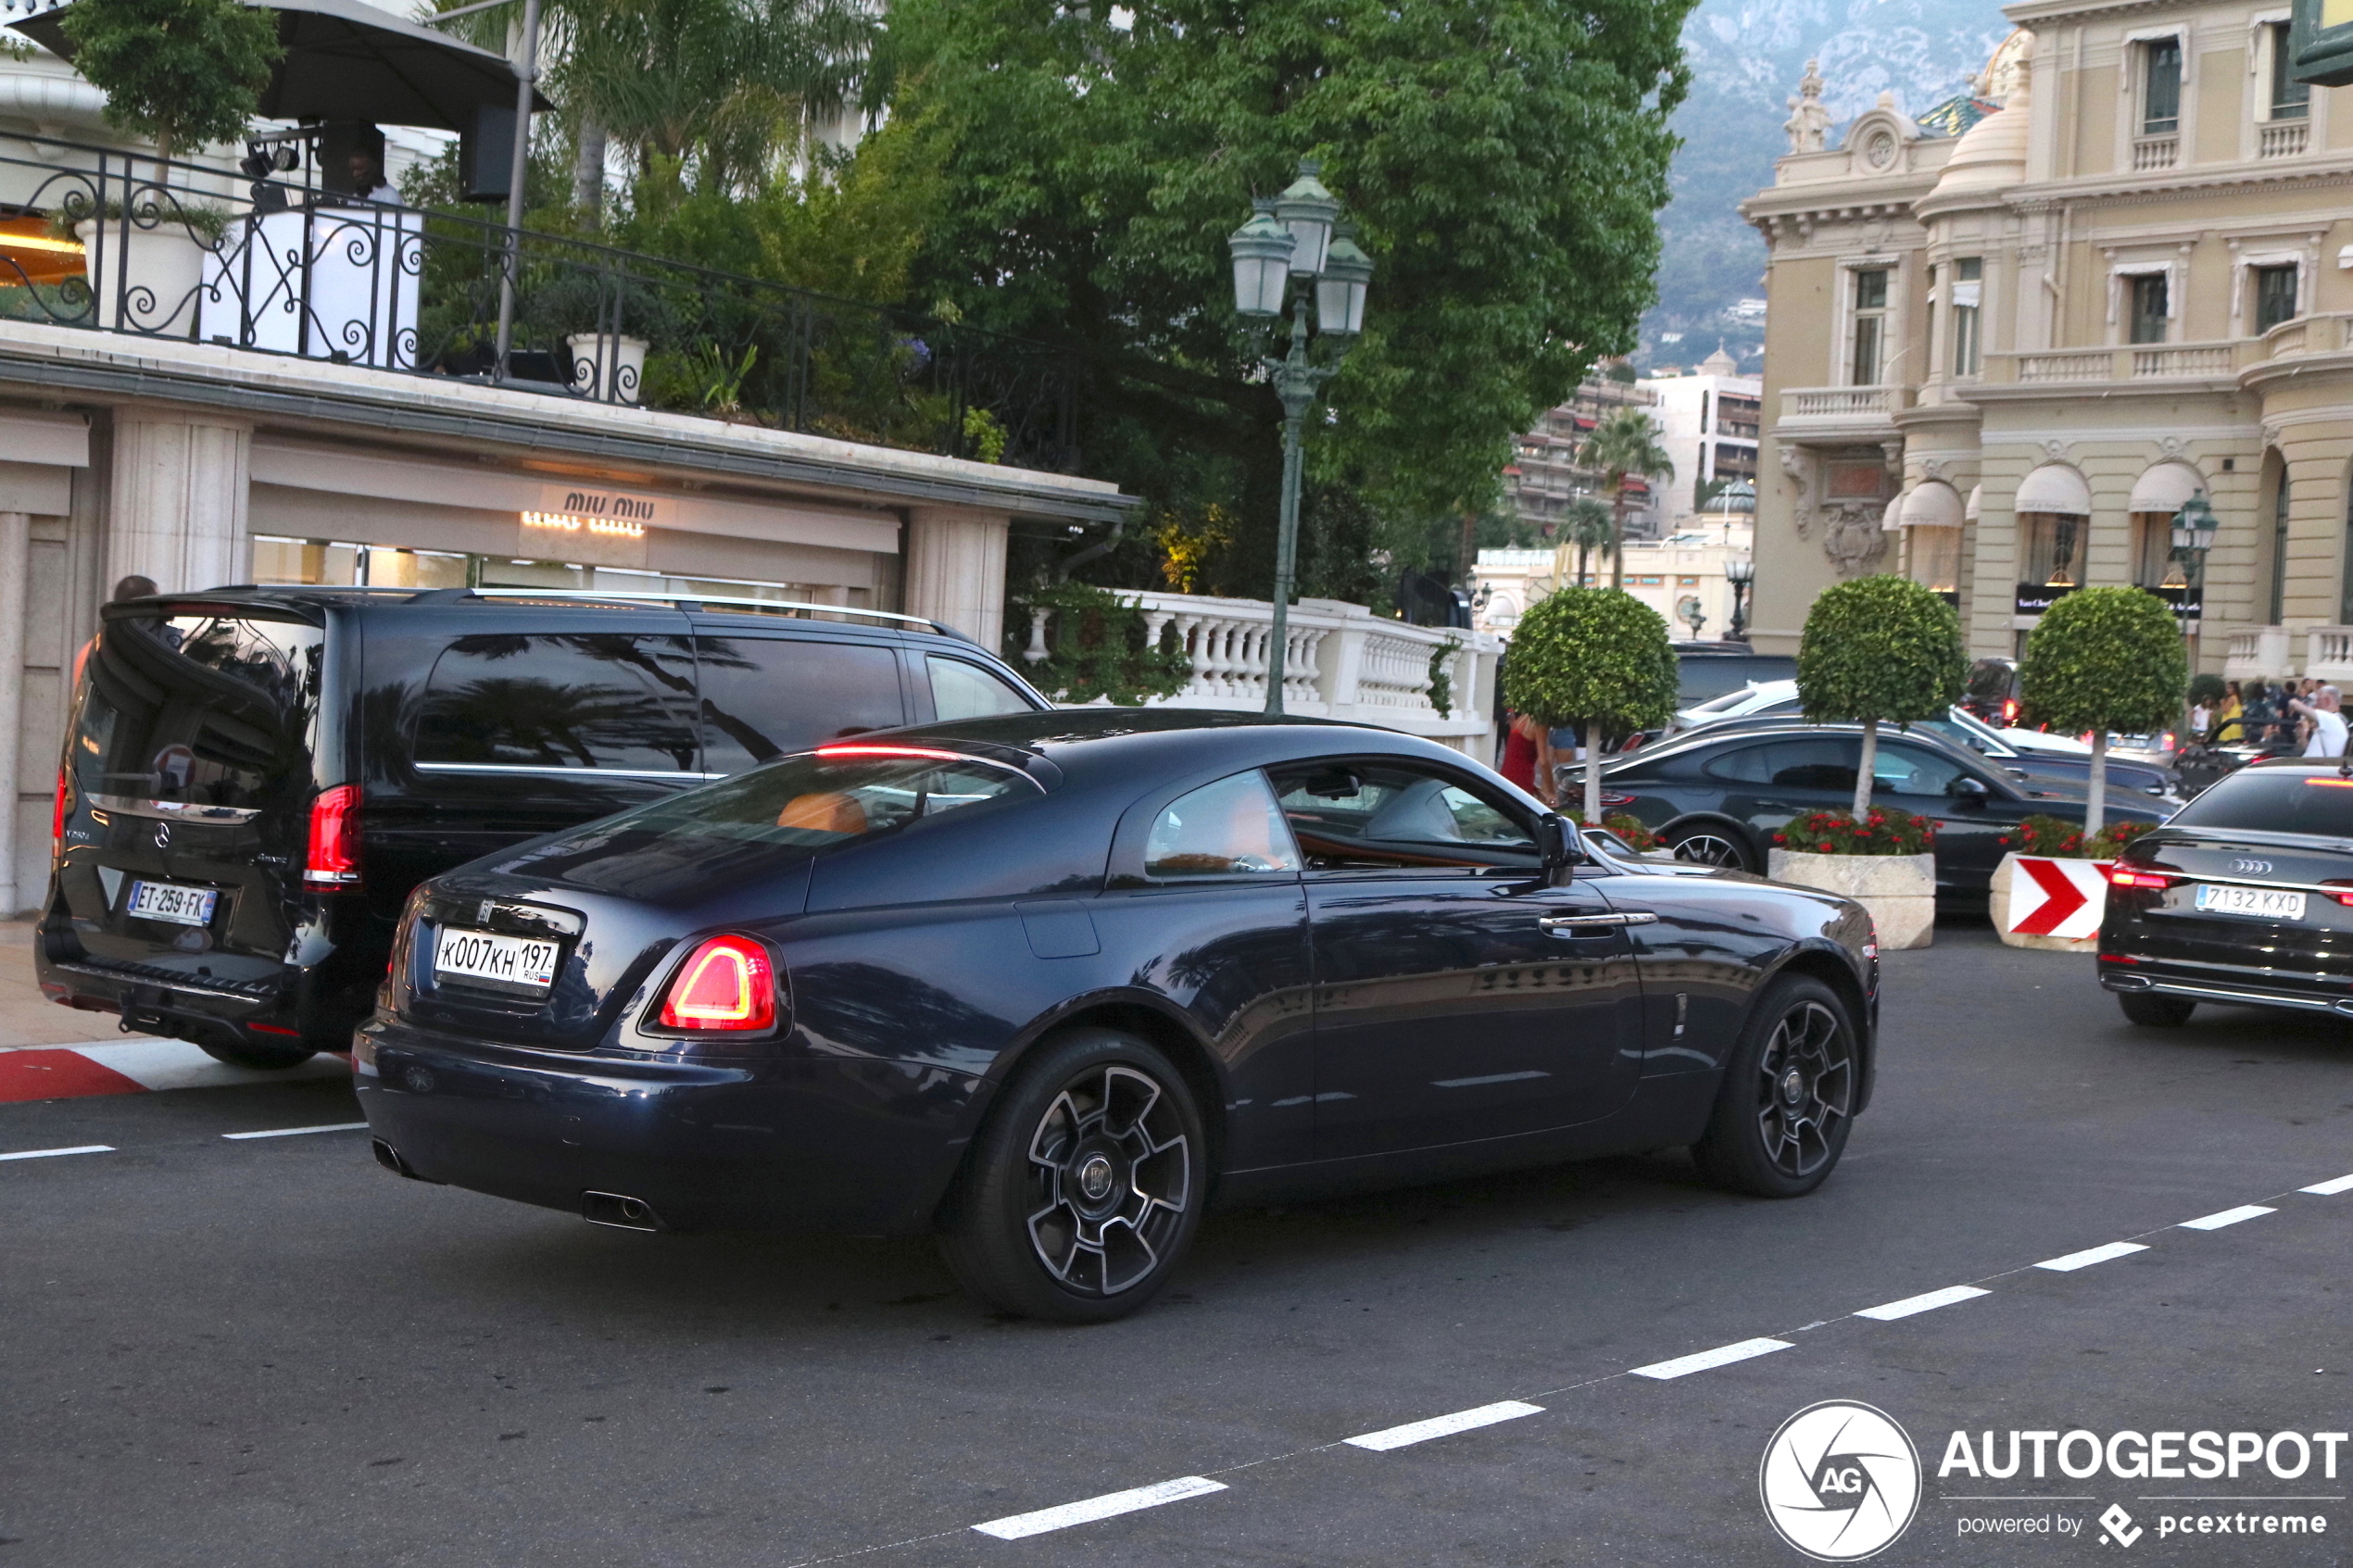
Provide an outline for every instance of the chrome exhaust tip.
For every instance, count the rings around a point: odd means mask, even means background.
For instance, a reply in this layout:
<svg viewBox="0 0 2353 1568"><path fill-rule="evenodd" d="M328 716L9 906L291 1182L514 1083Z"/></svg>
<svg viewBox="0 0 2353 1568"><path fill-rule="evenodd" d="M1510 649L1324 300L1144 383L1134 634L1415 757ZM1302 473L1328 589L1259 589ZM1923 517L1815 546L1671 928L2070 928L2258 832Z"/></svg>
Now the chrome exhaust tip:
<svg viewBox="0 0 2353 1568"><path fill-rule="evenodd" d="M412 1168L389 1142L381 1138L372 1138L371 1149L377 1162L385 1169L407 1179L422 1182L430 1185L447 1185L422 1175Z"/></svg>
<svg viewBox="0 0 2353 1568"><path fill-rule="evenodd" d="M661 1226L650 1205L640 1199L623 1195L594 1191L584 1192L584 1218L592 1224L646 1232L658 1231Z"/></svg>

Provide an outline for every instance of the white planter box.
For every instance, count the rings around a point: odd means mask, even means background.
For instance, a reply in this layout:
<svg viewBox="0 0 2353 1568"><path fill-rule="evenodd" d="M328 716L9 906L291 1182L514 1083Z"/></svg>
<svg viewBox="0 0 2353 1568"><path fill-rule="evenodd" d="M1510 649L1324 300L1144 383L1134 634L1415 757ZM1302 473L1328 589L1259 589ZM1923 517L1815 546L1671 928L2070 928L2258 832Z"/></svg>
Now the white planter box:
<svg viewBox="0 0 2353 1568"><path fill-rule="evenodd" d="M1768 873L1773 880L1835 893L1860 902L1872 916L1881 950L1925 947L1931 945L1935 913L1935 867L1933 855L1896 856L1828 855L1775 849L1770 852Z"/></svg>
<svg viewBox="0 0 2353 1568"><path fill-rule="evenodd" d="M1990 888L1990 915L2000 940L2012 947L2081 953L2095 951L2105 906L2108 861L2007 855L1994 871Z"/></svg>
<svg viewBox="0 0 2353 1568"><path fill-rule="evenodd" d="M121 220L87 220L75 226L75 234L85 248L85 274L94 298L96 322L100 327L182 337L194 336L208 248L167 212L157 228L141 229L135 217L127 227Z"/></svg>
<svg viewBox="0 0 2353 1568"><path fill-rule="evenodd" d="M602 401L635 404L640 400L643 371L649 345L648 340L626 335L616 337L595 334L575 334L564 338L573 371L573 389L577 393Z"/></svg>

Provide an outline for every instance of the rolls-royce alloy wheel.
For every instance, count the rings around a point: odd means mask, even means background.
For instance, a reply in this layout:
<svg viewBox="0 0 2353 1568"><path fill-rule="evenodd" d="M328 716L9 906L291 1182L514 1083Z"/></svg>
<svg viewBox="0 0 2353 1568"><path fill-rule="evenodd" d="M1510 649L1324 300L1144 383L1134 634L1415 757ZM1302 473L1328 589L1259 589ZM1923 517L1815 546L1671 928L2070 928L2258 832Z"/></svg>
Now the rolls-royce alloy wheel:
<svg viewBox="0 0 2353 1568"><path fill-rule="evenodd" d="M1159 1290L1197 1227L1207 1176L1202 1118L1183 1077L1151 1043L1118 1031L1083 1028L1059 1036L1016 1072L977 1141L943 1231L947 1258L968 1287L1003 1310L1067 1322L1100 1322L1132 1312Z"/></svg>
<svg viewBox="0 0 2353 1568"><path fill-rule="evenodd" d="M1774 982L1759 998L1727 1066L1707 1131L1692 1151L1703 1170L1721 1185L1759 1197L1796 1197L1812 1190L1829 1175L1843 1149L1860 1090L1858 1043L1843 1003L1825 984L1810 978L1791 976Z"/></svg>
<svg viewBox="0 0 2353 1568"><path fill-rule="evenodd" d="M1752 854L1736 831L1729 828L1693 827L1677 831L1668 836L1668 845L1674 858L1684 861L1712 865L1730 870L1752 872L1758 870Z"/></svg>

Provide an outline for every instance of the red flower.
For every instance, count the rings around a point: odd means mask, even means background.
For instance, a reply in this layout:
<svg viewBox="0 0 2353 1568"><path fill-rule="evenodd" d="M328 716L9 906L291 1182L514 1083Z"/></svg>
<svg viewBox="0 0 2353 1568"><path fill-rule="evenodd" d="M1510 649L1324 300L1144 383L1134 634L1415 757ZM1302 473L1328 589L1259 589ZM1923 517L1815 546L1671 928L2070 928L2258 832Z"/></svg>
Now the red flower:
<svg viewBox="0 0 2353 1568"><path fill-rule="evenodd" d="M1824 853L1829 853L1832 851L1833 847L1831 843L1825 841L1818 846L1819 852Z"/></svg>

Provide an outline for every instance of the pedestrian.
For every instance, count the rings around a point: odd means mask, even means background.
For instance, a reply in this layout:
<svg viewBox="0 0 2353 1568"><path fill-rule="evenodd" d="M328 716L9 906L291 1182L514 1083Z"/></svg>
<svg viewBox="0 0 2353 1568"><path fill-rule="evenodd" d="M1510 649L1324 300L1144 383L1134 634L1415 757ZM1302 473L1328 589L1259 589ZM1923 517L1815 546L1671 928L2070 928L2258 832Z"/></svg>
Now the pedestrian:
<svg viewBox="0 0 2353 1568"><path fill-rule="evenodd" d="M2242 683L2231 683L2226 687L2223 700L2211 738L2212 745L2233 745L2243 738L2241 721L2244 711L2241 696Z"/></svg>
<svg viewBox="0 0 2353 1568"><path fill-rule="evenodd" d="M132 599L154 596L159 592L157 584L145 575L128 574L119 580L115 585L108 603L121 603ZM73 682L78 686L89 654L96 640L94 636L83 644L76 655L73 667Z"/></svg>
<svg viewBox="0 0 2353 1568"><path fill-rule="evenodd" d="M1508 726L1504 757L1499 771L1505 779L1534 795L1549 807L1556 804L1553 779L1554 755L1547 729L1527 714L1512 713Z"/></svg>
<svg viewBox="0 0 2353 1568"><path fill-rule="evenodd" d="M2347 752L2349 727L2340 712L2340 695L2334 685L2319 684L2309 704L2300 698L2291 699L2288 707L2303 715L2310 726L2310 734L2301 755L2311 758L2343 758Z"/></svg>

